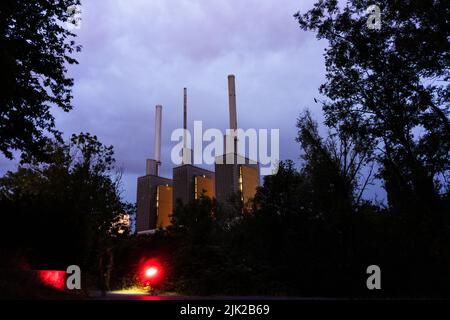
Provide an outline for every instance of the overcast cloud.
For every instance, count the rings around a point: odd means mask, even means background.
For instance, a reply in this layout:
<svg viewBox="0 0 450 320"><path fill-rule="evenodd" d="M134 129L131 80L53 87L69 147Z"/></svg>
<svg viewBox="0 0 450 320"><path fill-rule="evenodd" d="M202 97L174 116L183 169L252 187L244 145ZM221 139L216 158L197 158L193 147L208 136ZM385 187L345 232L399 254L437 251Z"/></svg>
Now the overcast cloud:
<svg viewBox="0 0 450 320"><path fill-rule="evenodd" d="M156 104L163 104L162 175L170 178L172 166L170 152L175 143L170 142L171 131L182 126L182 89L188 87L189 111L188 119L191 129L194 120L204 120L204 128L217 128L224 130L228 123L227 74L236 74L238 125L243 128L280 128L280 158L298 160L300 150L294 141L296 116L306 107L310 107L318 120L322 120L319 106L312 99L319 96L317 88L324 82L323 43L318 43L313 34L301 31L292 15L299 10L304 12L312 6L313 0L294 1L290 0L113 0L83 0L82 22L77 41L83 45L83 50L77 57L80 64L70 68L70 75L75 78L73 111L67 114L56 111L57 125L67 136L83 131L98 135L103 143L114 145L118 162L124 169L124 196L129 201L135 201L136 178L145 173L145 159L153 156L154 109ZM2 171L13 168L14 163L1 159Z"/></svg>

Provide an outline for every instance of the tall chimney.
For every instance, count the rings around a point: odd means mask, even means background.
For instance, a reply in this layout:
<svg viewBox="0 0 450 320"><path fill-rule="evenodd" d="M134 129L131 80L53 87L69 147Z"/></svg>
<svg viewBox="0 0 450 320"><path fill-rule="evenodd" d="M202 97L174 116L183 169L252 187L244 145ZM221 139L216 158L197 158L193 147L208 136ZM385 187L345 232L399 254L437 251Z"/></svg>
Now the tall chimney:
<svg viewBox="0 0 450 320"><path fill-rule="evenodd" d="M150 175L159 176L159 168L161 164L161 132L162 110L162 105L157 105L155 109L155 129L154 152L154 159L147 159L146 164L146 175Z"/></svg>
<svg viewBox="0 0 450 320"><path fill-rule="evenodd" d="M183 130L184 128L183 136L183 140L182 159L182 163L183 165L188 164L192 164L193 154L192 155L192 151L189 147L188 149L187 132L187 88L184 88L184 113Z"/></svg>
<svg viewBox="0 0 450 320"><path fill-rule="evenodd" d="M184 120L183 127L184 131L183 142L183 150L186 150L187 146L187 140L186 142L187 136L186 138L187 122L187 88L184 88Z"/></svg>
<svg viewBox="0 0 450 320"><path fill-rule="evenodd" d="M238 130L237 129L237 122L236 101L235 80L235 75L229 75L228 78L228 82L229 100L229 104L230 124L230 129Z"/></svg>
<svg viewBox="0 0 450 320"><path fill-rule="evenodd" d="M154 152L154 160L156 160L160 165L161 159L161 132L162 112L162 108L161 104L156 106L155 115L155 131Z"/></svg>

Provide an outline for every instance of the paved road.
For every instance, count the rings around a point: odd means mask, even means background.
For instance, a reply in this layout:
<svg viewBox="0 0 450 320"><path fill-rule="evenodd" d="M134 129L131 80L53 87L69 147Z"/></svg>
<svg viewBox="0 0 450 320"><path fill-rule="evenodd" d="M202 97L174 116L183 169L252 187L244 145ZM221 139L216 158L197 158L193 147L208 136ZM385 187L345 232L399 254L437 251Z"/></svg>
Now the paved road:
<svg viewBox="0 0 450 320"><path fill-rule="evenodd" d="M247 300L251 301L276 300L348 300L346 299L323 298L313 297L315 298L307 297L291 297L269 296L208 296L204 297L200 296L181 296L172 294L164 295L152 295L141 293L128 293L108 292L104 297L99 293L92 294L92 299L103 300Z"/></svg>

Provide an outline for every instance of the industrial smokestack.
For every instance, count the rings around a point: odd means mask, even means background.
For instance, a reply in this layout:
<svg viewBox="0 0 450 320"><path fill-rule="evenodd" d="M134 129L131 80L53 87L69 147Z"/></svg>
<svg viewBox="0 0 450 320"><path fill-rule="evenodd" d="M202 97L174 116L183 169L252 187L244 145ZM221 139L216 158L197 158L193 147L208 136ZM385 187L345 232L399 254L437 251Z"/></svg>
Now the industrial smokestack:
<svg viewBox="0 0 450 320"><path fill-rule="evenodd" d="M147 159L146 164L146 175L150 175L159 176L159 169L161 162L161 133L162 111L162 105L157 105L155 109L155 127L154 150L154 159Z"/></svg>
<svg viewBox="0 0 450 320"><path fill-rule="evenodd" d="M154 160L156 160L160 165L161 159L161 132L162 112L162 108L161 104L156 106L155 115L155 130L154 151Z"/></svg>
<svg viewBox="0 0 450 320"><path fill-rule="evenodd" d="M184 122L183 127L184 131L183 144L183 150L186 150L187 146L186 136L187 124L187 88L184 88Z"/></svg>
<svg viewBox="0 0 450 320"><path fill-rule="evenodd" d="M184 111L184 116L183 127L184 131L183 136L183 140L182 159L182 164L192 164L192 159L193 157L192 150L188 148L187 133L187 88L184 88L184 105L183 103Z"/></svg>
<svg viewBox="0 0 450 320"><path fill-rule="evenodd" d="M235 130L237 130L237 120L236 103L236 99L235 80L235 76L233 75L229 75L228 78L228 82L229 100L229 104L230 124L230 129Z"/></svg>

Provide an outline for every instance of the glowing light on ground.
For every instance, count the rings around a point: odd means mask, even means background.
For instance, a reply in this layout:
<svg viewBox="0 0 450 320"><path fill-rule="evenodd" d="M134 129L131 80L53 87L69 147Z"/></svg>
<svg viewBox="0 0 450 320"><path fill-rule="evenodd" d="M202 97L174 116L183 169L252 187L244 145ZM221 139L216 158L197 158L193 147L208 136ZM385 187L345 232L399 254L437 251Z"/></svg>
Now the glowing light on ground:
<svg viewBox="0 0 450 320"><path fill-rule="evenodd" d="M127 295L143 295L148 294L148 290L138 287L131 287L133 288L128 288L120 290L113 291L111 292L112 294Z"/></svg>

